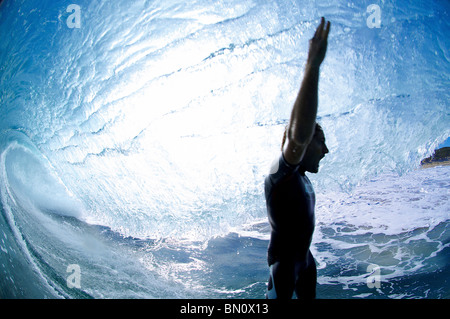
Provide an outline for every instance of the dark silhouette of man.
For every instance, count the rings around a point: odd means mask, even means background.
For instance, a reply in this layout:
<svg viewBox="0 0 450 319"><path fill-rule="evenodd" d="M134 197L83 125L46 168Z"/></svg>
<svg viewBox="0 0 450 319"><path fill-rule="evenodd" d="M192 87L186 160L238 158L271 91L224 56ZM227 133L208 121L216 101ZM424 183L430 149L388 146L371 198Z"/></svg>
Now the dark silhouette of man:
<svg viewBox="0 0 450 319"><path fill-rule="evenodd" d="M304 76L299 93L293 107L289 123L286 128L283 139L281 156L272 166L270 173L265 180L265 194L269 221L272 229L270 243L268 249L268 262L270 270L267 298L293 298L295 294L298 299L312 299L316 297L316 288L317 274L315 261L310 251L310 246L315 225L315 196L313 187L304 172L317 173L319 168L319 163L328 151L323 130L316 122L318 103L318 86L320 65L324 60L327 48L327 41L330 28L330 22L326 23L324 17L309 44L309 51Z"/></svg>

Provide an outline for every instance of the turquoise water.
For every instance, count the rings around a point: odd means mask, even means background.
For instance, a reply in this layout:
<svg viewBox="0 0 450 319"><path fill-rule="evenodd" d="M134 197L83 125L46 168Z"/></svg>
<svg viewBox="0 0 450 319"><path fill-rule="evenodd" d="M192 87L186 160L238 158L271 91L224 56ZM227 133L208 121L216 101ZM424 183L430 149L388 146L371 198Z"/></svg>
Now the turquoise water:
<svg viewBox="0 0 450 319"><path fill-rule="evenodd" d="M322 14L333 23L327 56L321 71L319 120L324 128L330 153L322 162L319 174L310 176L317 194L316 227L312 247L318 266L318 298L449 298L449 191L448 166L420 170L419 163L450 137L448 105L449 96L448 17L450 6L445 2L384 1L380 6L380 27L371 27L370 1L355 3L342 2L255 1L77 1L77 7L70 1L3 1L0 5L0 175L1 179L0 252L0 298L264 298L268 273L266 254L269 235L262 184L273 159L278 156L283 128L286 124L302 77L308 42Z"/></svg>
<svg viewBox="0 0 450 319"><path fill-rule="evenodd" d="M438 146L439 148L446 147L450 147L450 138L447 138L447 140Z"/></svg>

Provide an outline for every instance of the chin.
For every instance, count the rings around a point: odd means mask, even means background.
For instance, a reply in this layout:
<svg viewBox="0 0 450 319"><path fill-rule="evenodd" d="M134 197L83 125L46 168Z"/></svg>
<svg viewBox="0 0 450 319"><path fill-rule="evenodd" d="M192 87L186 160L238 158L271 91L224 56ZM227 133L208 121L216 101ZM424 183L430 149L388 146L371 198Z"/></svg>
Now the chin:
<svg viewBox="0 0 450 319"><path fill-rule="evenodd" d="M315 168L314 166L312 173L318 173L319 171L319 166L318 164Z"/></svg>
<svg viewBox="0 0 450 319"><path fill-rule="evenodd" d="M307 170L308 172L313 173L318 173L319 169L318 165L317 167L311 168Z"/></svg>

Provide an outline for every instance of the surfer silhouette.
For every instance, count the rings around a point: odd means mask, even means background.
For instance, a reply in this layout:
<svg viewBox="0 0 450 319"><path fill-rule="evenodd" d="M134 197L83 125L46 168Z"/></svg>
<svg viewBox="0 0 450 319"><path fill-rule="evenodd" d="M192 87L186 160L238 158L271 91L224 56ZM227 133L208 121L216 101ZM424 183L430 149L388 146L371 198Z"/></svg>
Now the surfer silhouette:
<svg viewBox="0 0 450 319"><path fill-rule="evenodd" d="M325 142L324 132L316 120L318 104L318 86L320 65L324 60L327 48L327 41L330 28L330 23L321 18L321 22L309 44L309 51L302 84L292 110L290 121L286 128L283 138L280 157L273 163L270 173L265 180L265 193L268 217L271 228L271 236L268 251L268 261L270 272L268 287L267 298L291 298L295 296L300 299L312 299L316 297L316 286L317 274L315 261L310 251L310 246L315 225L315 195L312 185L304 172L317 173L319 169L319 161L329 152Z"/></svg>

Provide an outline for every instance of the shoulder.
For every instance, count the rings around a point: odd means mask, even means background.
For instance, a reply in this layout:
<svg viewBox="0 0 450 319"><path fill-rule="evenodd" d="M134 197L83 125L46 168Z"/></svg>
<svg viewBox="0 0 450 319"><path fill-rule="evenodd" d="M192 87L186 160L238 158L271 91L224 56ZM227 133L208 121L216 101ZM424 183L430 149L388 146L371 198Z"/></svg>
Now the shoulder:
<svg viewBox="0 0 450 319"><path fill-rule="evenodd" d="M283 152L279 157L275 159L272 163L269 174L266 178L266 184L270 181L273 185L274 184L291 176L297 172L298 172L298 169L299 165L292 165L288 163L284 157Z"/></svg>

